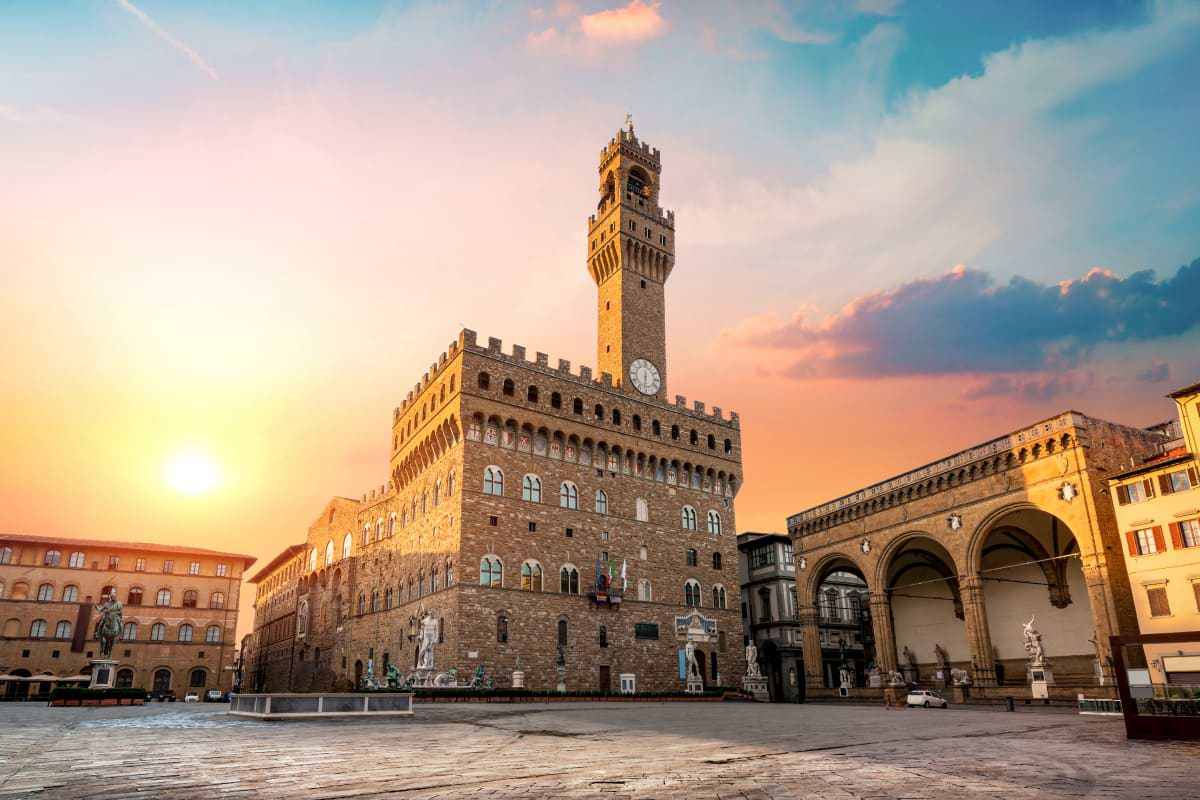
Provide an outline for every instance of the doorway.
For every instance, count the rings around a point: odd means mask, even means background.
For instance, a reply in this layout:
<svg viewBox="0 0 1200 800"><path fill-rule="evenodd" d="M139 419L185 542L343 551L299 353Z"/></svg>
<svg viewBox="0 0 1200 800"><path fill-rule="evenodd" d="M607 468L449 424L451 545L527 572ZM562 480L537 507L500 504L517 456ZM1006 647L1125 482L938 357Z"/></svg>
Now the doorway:
<svg viewBox="0 0 1200 800"><path fill-rule="evenodd" d="M607 693L611 691L611 679L610 666L601 664L598 668L598 687L600 692Z"/></svg>

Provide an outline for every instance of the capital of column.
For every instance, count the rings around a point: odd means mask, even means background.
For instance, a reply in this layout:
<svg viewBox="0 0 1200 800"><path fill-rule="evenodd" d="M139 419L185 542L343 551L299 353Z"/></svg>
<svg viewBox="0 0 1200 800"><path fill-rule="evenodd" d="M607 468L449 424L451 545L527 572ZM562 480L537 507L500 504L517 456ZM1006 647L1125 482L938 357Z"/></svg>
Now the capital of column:
<svg viewBox="0 0 1200 800"><path fill-rule="evenodd" d="M869 601L871 607L873 611L884 610L890 606L890 597L885 593L871 593Z"/></svg>

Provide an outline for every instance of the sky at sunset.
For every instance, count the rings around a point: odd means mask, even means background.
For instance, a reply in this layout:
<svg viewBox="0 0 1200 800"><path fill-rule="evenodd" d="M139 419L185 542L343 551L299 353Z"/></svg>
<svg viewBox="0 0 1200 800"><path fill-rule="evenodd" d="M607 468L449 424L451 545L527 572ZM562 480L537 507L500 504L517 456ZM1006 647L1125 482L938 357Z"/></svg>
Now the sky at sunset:
<svg viewBox="0 0 1200 800"><path fill-rule="evenodd" d="M271 2L6 0L0 4L0 527L4 532L187 543L269 557L299 540L330 495L358 496L387 480L391 411L463 326L580 365L595 365L595 287L585 270L586 219L597 203L597 154L631 112L638 135L663 152L662 205L677 212L677 262L667 288L670 392L741 414L746 482L737 500L738 530L783 530L786 515L1068 409L1143 426L1172 416L1165 392L1200 380L1200 3L868 0L827 2ZM217 466L198 492L176 479L180 452Z"/></svg>

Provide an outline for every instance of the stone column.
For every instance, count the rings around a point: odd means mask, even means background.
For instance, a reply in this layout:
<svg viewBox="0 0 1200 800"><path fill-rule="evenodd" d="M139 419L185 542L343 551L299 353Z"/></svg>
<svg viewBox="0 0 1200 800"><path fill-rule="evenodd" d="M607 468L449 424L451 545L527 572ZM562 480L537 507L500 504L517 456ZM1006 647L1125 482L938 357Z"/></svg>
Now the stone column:
<svg viewBox="0 0 1200 800"><path fill-rule="evenodd" d="M890 599L886 592L871 593L870 602L872 625L875 638L876 666L881 672L888 674L897 670L896 643L890 605Z"/></svg>
<svg viewBox="0 0 1200 800"><path fill-rule="evenodd" d="M823 661L819 633L817 609L811 605L798 608L797 613L801 629L803 658L804 664L806 686L810 689L824 688Z"/></svg>
<svg viewBox="0 0 1200 800"><path fill-rule="evenodd" d="M997 685L995 670L994 648L991 640L984 596L983 580L977 575L969 575L960 579L959 586L968 636L968 642L974 670L971 681L978 687L993 687Z"/></svg>
<svg viewBox="0 0 1200 800"><path fill-rule="evenodd" d="M1117 634L1117 616L1114 599L1110 590L1104 555L1099 554L1081 555L1082 569L1085 579L1093 624L1095 630L1096 656L1099 662L1104 685L1113 686L1115 682L1112 670L1111 651L1109 637Z"/></svg>

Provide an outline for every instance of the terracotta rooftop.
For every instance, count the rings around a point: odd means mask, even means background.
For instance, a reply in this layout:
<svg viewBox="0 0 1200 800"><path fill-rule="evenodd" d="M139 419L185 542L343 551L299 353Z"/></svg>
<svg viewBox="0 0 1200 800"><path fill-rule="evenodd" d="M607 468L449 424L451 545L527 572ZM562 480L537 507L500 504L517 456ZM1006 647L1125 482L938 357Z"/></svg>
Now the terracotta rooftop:
<svg viewBox="0 0 1200 800"><path fill-rule="evenodd" d="M1200 392L1200 383L1195 383L1189 386L1171 392L1166 396L1173 399L1194 394Z"/></svg>
<svg viewBox="0 0 1200 800"><path fill-rule="evenodd" d="M0 542L31 543L40 543L56 545L71 545L85 547L103 547L153 552L213 556L219 556L241 560L245 569L257 561L256 557L247 555L185 546L143 542L127 542L127 541L13 534L0 534Z"/></svg>
<svg viewBox="0 0 1200 800"><path fill-rule="evenodd" d="M246 580L250 583L256 583L273 571L282 564L297 555L303 553L306 548L306 543L295 544L290 545L278 554L251 577Z"/></svg>

